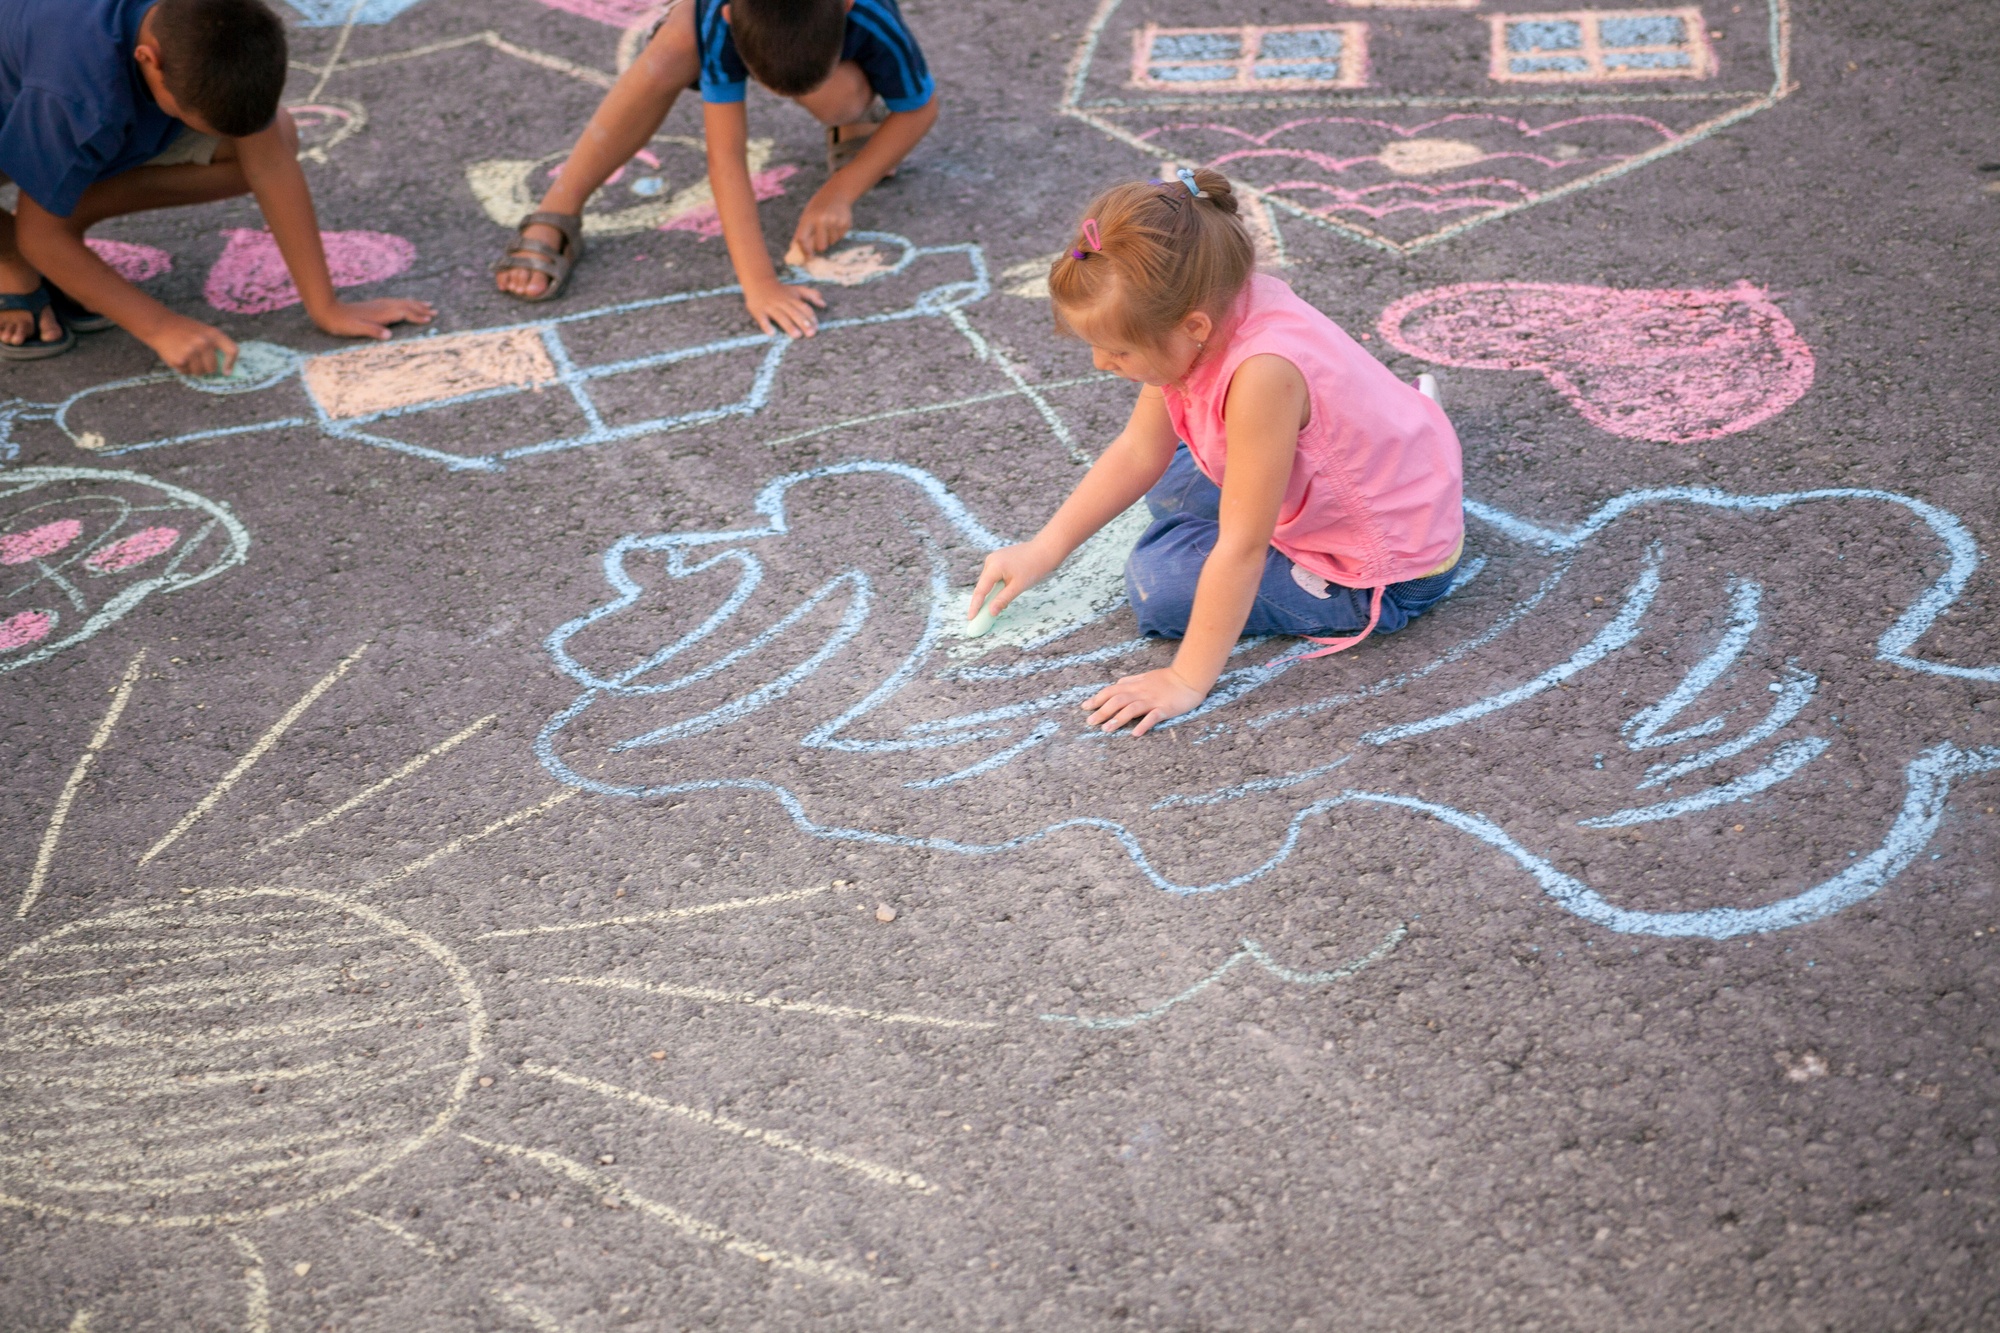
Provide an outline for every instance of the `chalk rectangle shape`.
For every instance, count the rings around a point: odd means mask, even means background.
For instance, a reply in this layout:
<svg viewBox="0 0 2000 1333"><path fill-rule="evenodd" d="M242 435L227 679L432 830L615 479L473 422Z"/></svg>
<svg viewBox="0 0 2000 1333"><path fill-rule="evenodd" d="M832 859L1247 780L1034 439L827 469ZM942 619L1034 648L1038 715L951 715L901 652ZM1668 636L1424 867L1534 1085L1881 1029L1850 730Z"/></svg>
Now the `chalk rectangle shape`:
<svg viewBox="0 0 2000 1333"><path fill-rule="evenodd" d="M303 380L318 406L330 419L348 419L422 407L494 389L527 389L555 380L558 372L537 329L527 328L435 337L354 349L315 357L304 364Z"/></svg>
<svg viewBox="0 0 2000 1333"><path fill-rule="evenodd" d="M1584 10L1544 13L1490 14L1490 78L1502 82L1596 83L1680 78L1708 79L1717 72L1717 60L1698 7L1614 11Z"/></svg>
<svg viewBox="0 0 2000 1333"><path fill-rule="evenodd" d="M1368 83L1367 24L1359 22L1324 23L1276 26L1247 25L1223 28L1166 28L1150 23L1135 31L1131 86L1162 91L1236 92L1362 88Z"/></svg>

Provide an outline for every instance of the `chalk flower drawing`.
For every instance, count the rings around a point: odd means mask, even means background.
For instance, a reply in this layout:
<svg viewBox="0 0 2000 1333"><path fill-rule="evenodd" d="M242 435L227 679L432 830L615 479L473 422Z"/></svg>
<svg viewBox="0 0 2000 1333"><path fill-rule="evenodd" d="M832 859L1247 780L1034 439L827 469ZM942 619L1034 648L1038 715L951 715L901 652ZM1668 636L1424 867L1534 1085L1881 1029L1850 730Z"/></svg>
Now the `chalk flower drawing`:
<svg viewBox="0 0 2000 1333"><path fill-rule="evenodd" d="M724 530L625 537L602 558L611 600L552 631L546 650L581 691L546 724L536 745L551 774L581 790L642 800L724 790L765 793L812 837L992 857L1058 837L1110 840L1154 887L1179 896L1237 890L1285 864L1304 843L1360 821L1422 817L1486 845L1526 873L1558 907L1618 933L1722 938L1816 921L1884 889L1932 838L1951 784L2000 765L2000 749L1960 749L1939 732L1894 762L1862 757L1870 722L1891 723L1860 691L1852 659L1869 655L1913 673L2000 681L2000 666L1963 666L1922 657L1917 645L1980 562L1967 529L1948 511L1906 496L1849 488L1750 497L1688 487L1626 493L1569 527L1549 527L1473 501L1475 541L1460 591L1437 615L1330 670L1285 643L1247 641L1210 699L1145 742L1083 729L1075 706L1115 674L1165 662L1165 648L1126 637L1116 541L1085 549L998 642L955 640L973 560L1002 541L934 476L904 464L856 461L778 477L756 494L750 522ZM1776 873L1765 886L1704 882L1701 853L1716 810L1774 825ZM1185 790L1160 777L1159 747L1234 735L1257 736L1257 776L1214 789ZM1610 831L1641 827L1681 864L1661 885L1594 884L1556 867L1559 858L1602 856ZM1599 751L1581 775L1595 805L1565 814L1538 807L1527 771L1549 760L1548 726ZM1851 859L1816 864L1789 809L1840 810L1858 839ZM1776 552L1764 566L1712 573L1700 552L1720 525L1758 529L1744 548ZM1464 780L1432 767L1423 792L1397 782L1398 770L1445 739L1468 750ZM1270 832L1262 847L1202 837L1202 820L1225 803L1234 829L1252 809ZM1838 588L1865 578L1906 609L1872 627ZM1933 573L1920 582L1844 552L1901 542ZM772 738L791 741L791 764L771 765ZM1231 750L1217 746L1216 774L1241 772ZM1505 824L1475 808L1497 799L1514 811ZM1513 735L1526 718L1542 739Z"/></svg>
<svg viewBox="0 0 2000 1333"><path fill-rule="evenodd" d="M1567 284L1476 282L1420 291L1389 305L1377 323L1386 342L1409 355L1443 366L1540 372L1590 423L1614 435L1672 443L1696 443L1743 431L1779 414L1806 394L1816 367L1810 348L1767 294L1745 282L1723 290L1627 290Z"/></svg>
<svg viewBox="0 0 2000 1333"><path fill-rule="evenodd" d="M175 592L198 584L242 563L250 545L247 530L225 507L193 492L138 473L62 467L33 467L0 473L0 674L32 665L97 634L150 596Z"/></svg>
<svg viewBox="0 0 2000 1333"><path fill-rule="evenodd" d="M1321 224L1370 245L1406 253L1551 200L1612 181L1771 106L1791 92L1787 0L1770 0L1712 30L1700 7L1633 7L1537 13L1481 14L1462 4L1376 4L1371 0L1285 0L1258 9L1259 27L1215 28L1215 7L1195 0L1101 0L1076 49L1059 110L1142 152L1149 170L1160 161L1221 169L1273 214Z"/></svg>

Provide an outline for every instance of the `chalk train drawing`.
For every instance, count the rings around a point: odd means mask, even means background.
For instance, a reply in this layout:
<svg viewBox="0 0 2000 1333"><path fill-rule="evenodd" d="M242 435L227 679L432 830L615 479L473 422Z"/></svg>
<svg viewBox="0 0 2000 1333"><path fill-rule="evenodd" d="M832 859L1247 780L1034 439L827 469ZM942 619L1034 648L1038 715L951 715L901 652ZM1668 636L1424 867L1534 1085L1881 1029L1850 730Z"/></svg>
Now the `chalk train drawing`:
<svg viewBox="0 0 2000 1333"><path fill-rule="evenodd" d="M1444 366L1540 372L1590 423L1621 437L1692 444L1743 431L1775 416L1801 398L1811 385L1815 363L1809 347L1766 293L1745 282L1724 290L1621 290L1603 287L1515 282L1479 282L1429 289L1401 299L1384 310L1377 327L1386 342L1409 355Z"/></svg>
<svg viewBox="0 0 2000 1333"><path fill-rule="evenodd" d="M95 635L152 595L178 592L243 563L249 543L247 530L225 507L191 491L137 473L61 467L30 467L0 473L0 674L35 664Z"/></svg>
<svg viewBox="0 0 2000 1333"><path fill-rule="evenodd" d="M988 857L1070 832L1111 838L1149 882L1173 895L1224 892L1256 881L1295 855L1308 822L1345 807L1344 820L1371 809L1420 814L1481 841L1517 863L1563 909L1619 933L1721 938L1815 921L1882 890L1931 840L1952 783L2000 766L2000 750L1920 743L1903 758L1901 795L1843 813L1879 843L1820 881L1747 906L1711 905L1722 885L1691 889L1700 907L1629 909L1553 864L1574 839L1524 811L1548 851L1475 811L1407 791L1359 786L1362 762L1447 730L1464 746L1503 744L1507 711L1623 690L1660 692L1607 749L1605 776L1574 775L1601 805L1572 828L1677 828L1790 783L1830 800L1830 776L1855 777L1855 706L1834 729L1816 668L1779 645L1844 621L1845 592L1799 611L1815 587L1895 576L1857 561L1811 577L1795 551L1723 585L1677 545L1692 527L1798 513L1882 537L1914 529L1941 570L1926 588L1881 587L1881 598L1909 597L1906 610L1873 636L1878 660L1931 676L2000 681L2000 666L1960 666L1916 656L1916 643L1968 582L1980 558L1966 527L1940 507L1889 492L1839 488L1755 497L1689 487L1627 492L1570 528L1550 528L1476 502L1467 506L1491 540L1467 571L1490 587L1489 560L1514 570L1516 599L1451 648L1435 647L1481 595L1462 591L1421 636L1386 639L1377 651L1402 666L1369 686L1304 661L1293 645L1248 641L1209 701L1142 742L1083 729L1076 705L1113 676L1165 660L1107 611L1123 601L1115 560L1088 576L1101 590L1062 589L986 663L952 652L966 594L952 577L1002 541L933 475L903 464L858 461L777 477L757 495L744 527L622 538L602 558L612 599L551 632L546 650L581 692L545 725L536 747L550 773L581 790L644 800L714 790L764 792L811 836ZM1294 769L1207 793L1162 788L1155 758L1176 734L1197 743L1234 730L1255 736L1270 765L1311 757ZM1217 845L1189 828L1222 803L1279 821L1275 850L1246 849L1235 870L1189 879L1175 865L1216 860ZM1552 625L1554 589L1591 578L1614 594L1599 614ZM1719 618L1719 633L1671 686L1659 678L1687 643L1674 629ZM1335 724L1289 735L1297 718L1370 703L1377 715ZM793 773L773 774L772 739L791 739ZM1774 596L1795 609L1775 624L1764 608ZM1314 681L1342 680L1339 692L1313 698ZM735 738L753 728L763 740L753 753ZM1772 886L1787 885L1800 868L1784 865ZM846 536L868 531L865 558ZM1659 534L1634 553L1630 534ZM1415 641L1435 655L1411 662Z"/></svg>
<svg viewBox="0 0 2000 1333"><path fill-rule="evenodd" d="M308 356L268 343L247 344L240 367L232 376L194 379L160 371L86 388L57 403L0 402L0 448L13 447L17 424L48 420L79 446L103 458L281 429L314 426L331 436L438 462L451 470L499 471L512 461L680 430L757 413L769 400L792 339L754 332L717 339L674 332L677 326L699 328L717 306L734 311L741 288L732 286L627 302L483 330L426 336ZM990 293L983 251L976 245L919 246L893 233L856 232L845 247L792 276L856 289L853 308L871 303L867 289L883 283L874 311L826 319L819 325L821 338L916 319L941 319L966 340L980 360L995 360L959 310ZM274 415L131 442L113 439L86 420L102 399L176 383L200 392L242 396L273 390L293 399ZM468 432L453 427L467 407L531 393L539 406L566 398L570 428L476 453L454 452ZM708 377L722 385L707 402L677 402L678 411L619 421L595 397L600 388L701 360L715 363ZM616 332L625 346L640 338L654 341L653 352L592 359L571 338L582 333L596 346ZM1004 362L994 361L1021 392L1036 396ZM429 421L437 443L423 443L420 430Z"/></svg>
<svg viewBox="0 0 2000 1333"><path fill-rule="evenodd" d="M1721 6L1637 6L1545 11L1511 0L1472 13L1473 4L1381 3L1361 0L1284 0L1259 8L1260 25L1217 27L1215 6L1194 0L1102 0L1076 48L1059 110L1144 153L1147 171L1161 158L1223 170L1275 214L1319 223L1368 244L1405 254L1525 209L1602 184L1692 145L1776 103L1790 93L1788 0L1769 0L1724 18Z"/></svg>

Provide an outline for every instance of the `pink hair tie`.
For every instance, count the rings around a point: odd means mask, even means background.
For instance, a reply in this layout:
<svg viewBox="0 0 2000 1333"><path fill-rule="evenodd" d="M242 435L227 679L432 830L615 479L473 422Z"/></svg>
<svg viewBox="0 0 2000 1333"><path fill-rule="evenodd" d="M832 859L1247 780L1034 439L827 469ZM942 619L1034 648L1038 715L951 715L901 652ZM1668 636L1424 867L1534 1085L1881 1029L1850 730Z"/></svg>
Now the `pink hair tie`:
<svg viewBox="0 0 2000 1333"><path fill-rule="evenodd" d="M1083 222L1081 229L1083 239L1093 252L1102 252L1101 236L1096 219L1090 218ZM1086 258L1085 252L1080 249L1072 250L1073 257L1079 260Z"/></svg>

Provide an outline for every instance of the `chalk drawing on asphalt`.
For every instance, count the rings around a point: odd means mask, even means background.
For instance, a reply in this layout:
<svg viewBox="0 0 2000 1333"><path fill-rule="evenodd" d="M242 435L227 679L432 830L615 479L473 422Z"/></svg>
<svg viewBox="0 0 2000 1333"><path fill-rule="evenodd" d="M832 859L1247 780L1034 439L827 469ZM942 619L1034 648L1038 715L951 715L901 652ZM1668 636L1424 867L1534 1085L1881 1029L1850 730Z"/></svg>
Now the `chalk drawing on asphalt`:
<svg viewBox="0 0 2000 1333"><path fill-rule="evenodd" d="M1757 496L1686 487L1627 492L1569 528L1551 528L1474 501L1467 511L1489 538L1476 555L1514 567L1512 600L1497 606L1482 573L1481 623L1465 626L1454 602L1429 619L1433 657L1415 660L1386 640L1400 668L1371 687L1307 666L1293 643L1245 640L1208 702L1159 729L1202 743L1237 730L1275 741L1293 720L1343 707L1357 729L1307 768L1214 793L1159 789L1142 744L1082 728L1075 706L1117 675L1165 660L1123 620L1117 562L1085 558L1048 607L1030 608L1009 643L970 663L959 653L965 577L1001 541L938 477L906 464L855 461L779 476L749 500L750 522L721 530L627 536L602 557L609 600L552 631L545 647L580 692L544 726L536 748L549 772L582 791L646 800L708 792L762 792L810 837L985 858L1058 838L1110 839L1153 886L1173 894L1210 894L1251 884L1289 861L1319 816L1416 813L1469 835L1518 864L1563 909L1620 933L1724 937L1815 921L1880 891L1930 843L1950 786L2000 765L2000 751L1941 742L1903 757L1892 801L1852 815L1876 843L1819 880L1749 906L1621 908L1499 824L1464 806L1366 784L1365 761L1446 730L1469 746L1519 709L1592 688L1659 692L1620 738L1633 759L1610 766L1628 785L1601 789L1572 829L1683 828L1706 811L1755 808L1775 795L1852 778L1857 756L1819 695L1823 671L1783 643L1798 630L1770 617L1768 600L1803 595L1783 565L1716 585L1683 549L1674 526L1798 513L1880 534L1908 530L1936 577L1898 592L1904 609L1870 632L1877 661L1938 678L2000 680L2000 667L1932 661L1917 646L1981 562L1964 523L1940 507L1890 492L1843 488ZM1244 850L1232 873L1185 875L1186 820L1223 801L1271 803L1272 841ZM1611 594L1570 630L1550 631L1552 590L1583 579L1580 561ZM1658 676L1690 650L1684 636L1663 658L1650 642L1721 616L1717 637L1669 683ZM1005 774L1012 827L973 837L985 784ZM855 524L878 536L858 564L833 528ZM775 777L766 748L788 740L802 778ZM1483 662L1500 665L1504 689L1454 684ZM753 768L731 760L752 728L766 746ZM1314 698L1311 682L1323 677L1344 687ZM1659 533L1633 548L1631 532Z"/></svg>
<svg viewBox="0 0 2000 1333"><path fill-rule="evenodd" d="M242 563L249 547L249 533L227 508L192 491L137 473L84 468L32 467L0 472L0 674L32 665L96 635L152 596L170 594L206 581Z"/></svg>
<svg viewBox="0 0 2000 1333"><path fill-rule="evenodd" d="M1059 111L1143 153L1146 170L1160 159L1224 171L1273 219L1311 222L1398 254L1419 250L1472 228L1617 179L1774 105L1792 91L1788 0L1773 0L1741 14L1689 6L1472 13L1462 4L1377 5L1289 0L1259 10L1262 26L1215 28L1215 8L1188 0L1101 0L1074 53Z"/></svg>
<svg viewBox="0 0 2000 1333"><path fill-rule="evenodd" d="M1697 443L1750 429L1782 412L1804 395L1812 383L1815 362L1809 346L1765 292L1745 282L1720 290L1630 290L1566 284L1477 282L1419 291L1388 306L1377 323L1383 339L1398 350L1434 364L1468 368L1538 372L1593 425L1618 436L1670 443Z"/></svg>
<svg viewBox="0 0 2000 1333"><path fill-rule="evenodd" d="M75 445L103 458L306 426L331 436L436 462L452 470L497 471L518 460L632 440L756 414L771 400L793 339L756 332L713 338L711 311L736 308L741 288L733 285L552 315L492 329L423 336L305 356L271 344L248 344L244 364L230 376L193 380L162 370L85 388L56 403L0 402L0 447L18 450L13 433L20 423L50 421ZM971 244L923 246L891 233L857 232L809 271L793 269L793 279L827 281L852 290L848 314L821 320L819 337L845 339L910 320L941 320L964 339L973 356L998 371L1014 392L1040 405L1041 395L967 323L960 308L981 300L992 290L982 250ZM207 392L269 391L278 404L261 418L133 441L114 438L90 419L102 401L172 383ZM482 453L464 452L466 431L454 428L469 407L526 394L566 423L553 433L539 435L514 423L515 438ZM643 384L646 378L705 361L710 367L703 399L689 404L683 393L665 414L615 414L600 402L604 389ZM650 342L653 350L634 355L604 348Z"/></svg>

